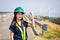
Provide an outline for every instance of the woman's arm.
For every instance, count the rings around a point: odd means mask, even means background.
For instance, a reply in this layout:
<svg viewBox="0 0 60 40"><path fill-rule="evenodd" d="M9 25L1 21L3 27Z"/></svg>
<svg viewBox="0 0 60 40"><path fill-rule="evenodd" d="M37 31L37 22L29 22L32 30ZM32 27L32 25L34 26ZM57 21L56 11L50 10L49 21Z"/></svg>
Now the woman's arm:
<svg viewBox="0 0 60 40"><path fill-rule="evenodd" d="M31 10L30 15L31 19L31 23L28 24L28 27L35 27L35 22L33 12Z"/></svg>
<svg viewBox="0 0 60 40"><path fill-rule="evenodd" d="M10 40L14 40L13 35L14 37L14 34L11 30L10 33Z"/></svg>

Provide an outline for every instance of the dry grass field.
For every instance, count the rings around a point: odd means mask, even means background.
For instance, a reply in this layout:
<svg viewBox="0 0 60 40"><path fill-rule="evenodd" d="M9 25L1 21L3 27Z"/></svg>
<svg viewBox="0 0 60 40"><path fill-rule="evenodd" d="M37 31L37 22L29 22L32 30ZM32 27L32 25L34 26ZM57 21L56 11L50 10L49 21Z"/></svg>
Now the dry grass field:
<svg viewBox="0 0 60 40"><path fill-rule="evenodd" d="M42 29L41 28L37 26L36 29L40 32L38 36L35 36L34 40L60 40L60 25L50 22L46 21L38 21L38 22L43 24L47 24L47 31L44 31L44 35L42 35L41 31L42 33Z"/></svg>

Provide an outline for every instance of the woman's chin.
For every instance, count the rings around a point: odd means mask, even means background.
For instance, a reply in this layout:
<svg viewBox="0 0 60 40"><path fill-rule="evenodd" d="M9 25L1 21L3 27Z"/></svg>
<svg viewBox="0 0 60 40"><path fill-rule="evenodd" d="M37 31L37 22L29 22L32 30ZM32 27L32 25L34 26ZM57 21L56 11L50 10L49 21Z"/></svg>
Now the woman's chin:
<svg viewBox="0 0 60 40"><path fill-rule="evenodd" d="M18 19L21 20L21 18Z"/></svg>

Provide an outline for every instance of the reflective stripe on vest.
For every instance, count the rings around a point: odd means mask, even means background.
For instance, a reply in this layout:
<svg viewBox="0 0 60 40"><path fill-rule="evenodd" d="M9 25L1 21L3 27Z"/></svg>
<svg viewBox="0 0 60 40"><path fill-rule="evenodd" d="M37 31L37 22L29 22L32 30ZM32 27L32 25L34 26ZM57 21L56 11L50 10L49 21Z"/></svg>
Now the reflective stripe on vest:
<svg viewBox="0 0 60 40"><path fill-rule="evenodd" d="M26 40L26 29L27 28L23 27L23 32L22 30L18 24L16 22L17 29L18 27L21 32L22 40Z"/></svg>

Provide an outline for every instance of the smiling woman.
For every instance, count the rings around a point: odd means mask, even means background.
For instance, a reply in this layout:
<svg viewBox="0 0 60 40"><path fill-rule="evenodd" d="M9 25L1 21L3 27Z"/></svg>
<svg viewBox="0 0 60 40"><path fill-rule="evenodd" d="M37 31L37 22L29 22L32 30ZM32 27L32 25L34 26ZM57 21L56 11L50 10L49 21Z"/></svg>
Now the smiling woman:
<svg viewBox="0 0 60 40"><path fill-rule="evenodd" d="M30 12L32 20L32 23L29 23L23 20L24 12L24 11L21 7L17 7L14 12L14 17L11 24L9 28L10 32L10 39L13 40L27 40L28 36L27 35L27 30L26 32L27 27L31 27L35 26L34 20L34 16L33 16L32 12Z"/></svg>

